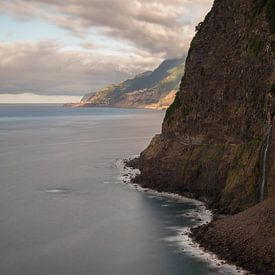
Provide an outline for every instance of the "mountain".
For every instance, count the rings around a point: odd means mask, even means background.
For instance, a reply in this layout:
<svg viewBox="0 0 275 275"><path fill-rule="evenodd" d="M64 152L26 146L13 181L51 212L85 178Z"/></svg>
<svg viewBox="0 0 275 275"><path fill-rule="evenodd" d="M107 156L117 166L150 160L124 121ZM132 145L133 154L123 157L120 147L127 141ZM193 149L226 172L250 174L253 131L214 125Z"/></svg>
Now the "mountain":
<svg viewBox="0 0 275 275"><path fill-rule="evenodd" d="M206 17L204 22L199 25L197 33L191 44L186 62L185 73L175 100L168 109L162 127L162 133L154 137L148 148L142 152L139 160L141 173L137 180L144 181L144 185L162 190L183 193L191 193L196 197L204 197L211 202L213 207L224 213L235 213L254 205L257 200L256 192L260 190L264 155L272 125L273 112L271 108L271 99L274 94L274 35L268 22L267 11L267 1L216 0L211 11ZM265 188L265 195L275 194L274 182L269 181ZM271 167L271 162L266 166Z"/></svg>
<svg viewBox="0 0 275 275"><path fill-rule="evenodd" d="M206 230L198 229L205 237L198 239L202 245L214 252L218 250L227 253L220 253L224 259L229 259L248 268L259 274L275 274L275 271L269 263L274 259L274 247L270 249L266 246L274 244L275 214L269 215L274 208L267 207L264 213L272 220L264 219L259 220L261 204L252 211L244 211L264 200L275 196L275 99L275 0L215 0L212 9L201 24L197 28L197 33L191 44L186 62L185 71L179 90L173 103L168 109L162 125L161 134L155 136L147 148L141 153L139 158L132 161L128 164L140 168L141 174L133 180L146 188L182 194L206 201L215 212L230 215L242 212L240 227L233 222L241 219L223 219L222 226L215 222L211 223ZM227 245L223 246L211 238L215 235L224 237ZM243 257L238 261L232 256L233 250ZM249 244L250 249L243 250L237 243ZM255 227L260 239L251 233ZM274 206L274 200L270 199L267 206ZM245 238L245 232L251 232L250 238ZM254 269L256 259L259 269ZM266 257L254 257L257 253ZM223 228L229 228L224 235ZM254 217L251 213L256 213ZM266 230L270 231L267 235Z"/></svg>
<svg viewBox="0 0 275 275"><path fill-rule="evenodd" d="M76 104L66 104L66 106L85 107L111 107L134 108L166 109L173 102L177 90L178 90L181 79L184 72L185 57L177 59L171 59L163 61L154 71L147 71L121 83L108 86L95 93L88 94L83 97L80 103Z"/></svg>

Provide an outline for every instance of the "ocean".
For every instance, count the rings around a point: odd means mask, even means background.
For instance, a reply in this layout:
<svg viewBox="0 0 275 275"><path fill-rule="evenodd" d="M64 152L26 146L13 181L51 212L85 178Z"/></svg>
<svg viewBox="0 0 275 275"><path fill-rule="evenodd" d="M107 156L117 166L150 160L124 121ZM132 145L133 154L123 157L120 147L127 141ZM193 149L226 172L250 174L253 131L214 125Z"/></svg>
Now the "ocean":
<svg viewBox="0 0 275 275"><path fill-rule="evenodd" d="M153 135L160 132L164 111L141 110L137 109L83 108L76 109L64 108L59 105L0 105L0 274L7 275L15 274L26 275L84 275L88 274L101 275L173 275L234 274L238 273L235 268L220 262L215 257L204 252L191 242L186 233L191 226L197 225L209 217L209 211L199 202L175 196L142 191L122 181L126 172L121 165L121 160L139 154L149 143Z"/></svg>

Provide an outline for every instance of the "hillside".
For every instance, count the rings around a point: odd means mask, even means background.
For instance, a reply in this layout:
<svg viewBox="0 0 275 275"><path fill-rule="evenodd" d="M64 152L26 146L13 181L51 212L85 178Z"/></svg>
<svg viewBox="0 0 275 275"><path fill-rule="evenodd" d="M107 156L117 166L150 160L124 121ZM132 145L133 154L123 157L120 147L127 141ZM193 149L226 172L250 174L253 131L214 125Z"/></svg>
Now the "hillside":
<svg viewBox="0 0 275 275"><path fill-rule="evenodd" d="M216 0L211 11L206 17L204 22L198 27L198 31L191 44L186 63L186 70L178 93L174 102L167 111L162 127L162 133L154 137L147 149L142 152L138 162L142 174L135 180L146 187L154 188L163 191L169 191L191 195L197 198L203 198L208 201L210 206L223 213L236 213L253 205L258 201L260 196L261 184L266 177L266 173L271 165L269 140L272 129L272 118L274 111L271 107L274 85L274 25L274 8L272 11L273 0L266 1ZM262 190L264 197L274 194L275 179L270 177Z"/></svg>
<svg viewBox="0 0 275 275"><path fill-rule="evenodd" d="M149 71L136 76L132 79L127 80L121 83L108 86L95 93L88 94L83 97L80 103L76 104L65 104L69 107L111 107L134 108L167 109L173 101L177 90L178 90L180 82L184 72L185 57L178 59L172 59L163 61L158 68L153 71Z"/></svg>

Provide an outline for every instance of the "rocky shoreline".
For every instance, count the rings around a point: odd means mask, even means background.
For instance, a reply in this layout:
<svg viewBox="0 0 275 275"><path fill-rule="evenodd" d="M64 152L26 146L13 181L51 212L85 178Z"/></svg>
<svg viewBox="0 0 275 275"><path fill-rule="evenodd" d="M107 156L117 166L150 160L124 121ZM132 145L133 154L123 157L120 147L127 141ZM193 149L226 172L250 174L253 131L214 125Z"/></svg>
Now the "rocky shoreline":
<svg viewBox="0 0 275 275"><path fill-rule="evenodd" d="M272 197L253 207L236 215L226 218L214 221L208 224L192 229L191 237L203 247L209 251L213 252L226 261L242 267L256 274L275 274L275 197Z"/></svg>
<svg viewBox="0 0 275 275"><path fill-rule="evenodd" d="M221 1L215 0L211 10L202 23L197 26L197 33L191 43L186 61L185 72L179 90L173 103L167 110L162 126L162 131L153 138L148 146L140 155L138 159L132 161L128 164L139 169L140 173L133 181L145 188L174 193L204 201L217 214L230 215L229 217L212 221L207 225L193 229L192 237L206 249L215 253L224 259L257 274L275 274L275 179L274 114L275 78L274 62L275 54L274 41L275 27L275 0L260 1L225 0ZM271 126L273 122L273 133Z"/></svg>
<svg viewBox="0 0 275 275"><path fill-rule="evenodd" d="M199 199L195 198L195 194L187 193L183 194L175 192L170 192L162 190L157 189L153 189L146 187L140 182L137 183L135 180L139 174L139 170L137 166L138 158L134 157L136 158L131 158L122 160L117 166L123 171L122 181L123 183L131 186L139 191L147 193L154 195L181 200L194 201L199 207L201 212L199 218L197 217L198 222L199 220L199 226L193 227L192 226L189 230L185 230L179 234L180 241L185 243L184 250L188 250L192 255L207 261L215 266L221 266L225 267L228 271L233 272L237 274L251 274L244 267L243 265L235 263L222 257L217 253L209 249L205 246L202 246L198 240L194 237L194 231L207 226L211 224L213 219L217 217L221 218L221 216L214 213L208 205L208 201L204 197Z"/></svg>
<svg viewBox="0 0 275 275"><path fill-rule="evenodd" d="M68 108L107 108L126 109L139 109L158 110L167 110L171 102L170 100L166 105L164 103L163 105L159 103L152 104L141 106L135 106L137 107L130 106L124 105L126 106L122 106L108 105L109 106L102 105L98 105L80 102L81 103L67 103L63 104L63 107Z"/></svg>
<svg viewBox="0 0 275 275"><path fill-rule="evenodd" d="M215 254L219 259L249 271L255 274L275 274L275 196L251 208L236 215L230 216L221 216L212 208L214 220L208 223L191 229L190 237L194 241L199 244L202 249ZM206 198L195 196L195 194L178 192L173 189L173 193L183 196L202 201L207 207L211 209L211 204ZM127 160L126 165L133 169L138 169L139 158ZM137 184L143 188L148 188L145 182L141 182L138 174L132 178L132 183ZM172 192L157 187L155 190L159 192Z"/></svg>
<svg viewBox="0 0 275 275"><path fill-rule="evenodd" d="M147 180L139 173L132 178L132 183L138 185L143 188L148 188L154 190L158 192L162 192L178 194L180 196L181 196L200 201L206 205L213 213L215 216L216 214L213 205L213 201L212 201L207 197L193 192L189 192L181 189L176 186L171 185L169 187L158 182L157 184L148 183ZM139 156L134 158L132 158L125 160L125 165L130 168L132 169L136 169L140 171L140 165L141 165Z"/></svg>

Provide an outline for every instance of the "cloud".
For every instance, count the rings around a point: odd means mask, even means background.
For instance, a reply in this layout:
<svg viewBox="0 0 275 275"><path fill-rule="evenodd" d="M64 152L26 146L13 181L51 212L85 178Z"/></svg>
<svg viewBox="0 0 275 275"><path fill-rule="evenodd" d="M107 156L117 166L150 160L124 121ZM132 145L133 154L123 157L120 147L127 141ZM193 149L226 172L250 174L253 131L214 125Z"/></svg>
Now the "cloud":
<svg viewBox="0 0 275 275"><path fill-rule="evenodd" d="M33 22L34 19L44 20L59 28L67 30L69 34L77 37L78 45L66 45L47 37L42 41L0 42L0 93L9 93L28 92L44 94L57 94L80 95L89 92L93 92L106 85L124 80L137 74L155 67L165 58L181 56L186 53L194 33L195 25L203 19L212 4L213 0L96 0L5 0L0 2L0 13L8 14L16 20ZM79 50L67 50L74 48Z"/></svg>
<svg viewBox="0 0 275 275"><path fill-rule="evenodd" d="M140 55L136 54L114 55L101 54L97 52L69 51L64 51L61 44L51 41L33 42L0 43L0 93L7 93L30 92L44 94L62 94L81 95L91 91L95 91L105 85L126 79L139 72L147 70L161 61L143 53Z"/></svg>
<svg viewBox="0 0 275 275"><path fill-rule="evenodd" d="M84 39L88 35L91 29L96 29L101 34L115 40L120 40L130 44L139 49L143 49L152 53L162 53L165 57L180 56L189 46L190 41L194 33L195 25L204 18L205 14L209 10L213 0L154 0L150 1L146 0L69 0L55 0L11 0L0 2L0 10L7 12L16 16L22 20L31 19L35 17L49 21L58 26L71 32L75 35Z"/></svg>

